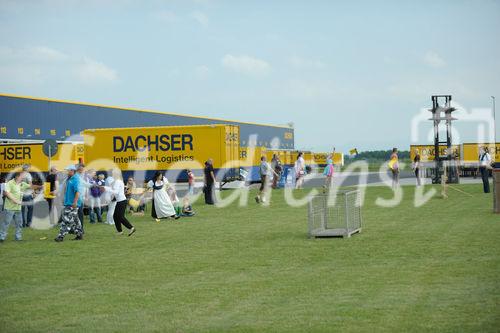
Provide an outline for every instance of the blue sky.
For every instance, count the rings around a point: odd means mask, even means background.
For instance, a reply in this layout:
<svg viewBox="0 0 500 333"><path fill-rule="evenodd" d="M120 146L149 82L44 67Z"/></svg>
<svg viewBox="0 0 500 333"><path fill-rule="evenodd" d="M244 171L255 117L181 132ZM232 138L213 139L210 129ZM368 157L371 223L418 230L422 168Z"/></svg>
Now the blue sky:
<svg viewBox="0 0 500 333"><path fill-rule="evenodd" d="M343 151L356 146L358 150L385 149L397 146L407 150L411 140L411 120L423 108L429 107L431 94L450 94L466 110L491 107L491 94L500 98L500 1L259 1L78 1L66 0L16 1L0 0L0 92L150 109L162 111L274 124L294 123L297 148L322 151L334 146ZM462 141L475 141L474 126L464 123L458 126ZM426 131L431 128L431 122L422 125ZM424 144L428 138L422 137L417 140Z"/></svg>

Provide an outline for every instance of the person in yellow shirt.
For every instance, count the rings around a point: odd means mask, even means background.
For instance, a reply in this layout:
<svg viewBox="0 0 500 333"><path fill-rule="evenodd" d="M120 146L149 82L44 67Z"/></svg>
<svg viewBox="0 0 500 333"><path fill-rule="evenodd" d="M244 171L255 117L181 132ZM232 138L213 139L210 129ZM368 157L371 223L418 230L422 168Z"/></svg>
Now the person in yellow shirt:
<svg viewBox="0 0 500 333"><path fill-rule="evenodd" d="M391 170L393 179L392 180L392 185L393 189L399 186L399 169L398 154L398 150L397 148L393 148L392 153L390 159L389 166Z"/></svg>

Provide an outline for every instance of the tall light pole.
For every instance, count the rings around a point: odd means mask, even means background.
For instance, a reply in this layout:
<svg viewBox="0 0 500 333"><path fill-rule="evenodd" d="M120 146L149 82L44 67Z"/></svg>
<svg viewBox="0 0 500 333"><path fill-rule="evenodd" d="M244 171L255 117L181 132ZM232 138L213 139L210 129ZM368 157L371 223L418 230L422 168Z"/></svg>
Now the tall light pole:
<svg viewBox="0 0 500 333"><path fill-rule="evenodd" d="M495 146L496 144L496 118L495 101L495 96L491 96L492 102L493 117L494 123L494 134Z"/></svg>

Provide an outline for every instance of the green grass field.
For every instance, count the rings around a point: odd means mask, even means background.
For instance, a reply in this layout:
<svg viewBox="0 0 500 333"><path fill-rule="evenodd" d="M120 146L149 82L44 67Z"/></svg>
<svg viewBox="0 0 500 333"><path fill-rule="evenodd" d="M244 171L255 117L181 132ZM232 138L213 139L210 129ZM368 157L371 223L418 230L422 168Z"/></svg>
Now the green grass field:
<svg viewBox="0 0 500 333"><path fill-rule="evenodd" d="M318 332L495 332L500 330L500 217L491 214L492 198L481 193L481 185L463 185L459 188L472 194L473 198L452 190L447 200L436 197L421 208L413 208L413 187L404 187L404 202L396 208L375 207L375 197L390 198L389 188L369 187L363 212L364 224L362 233L349 239L307 239L306 207L292 209L285 204L282 191L274 191L271 207L258 206L252 200L247 207L232 206L225 209L196 205L197 216L158 224L147 217L132 217L138 232L133 237L117 236L111 226L86 224L86 240L73 242L70 234L63 243L54 243L56 230L40 231L26 230L23 242L14 242L11 227L8 240L0 246L0 332Z"/></svg>

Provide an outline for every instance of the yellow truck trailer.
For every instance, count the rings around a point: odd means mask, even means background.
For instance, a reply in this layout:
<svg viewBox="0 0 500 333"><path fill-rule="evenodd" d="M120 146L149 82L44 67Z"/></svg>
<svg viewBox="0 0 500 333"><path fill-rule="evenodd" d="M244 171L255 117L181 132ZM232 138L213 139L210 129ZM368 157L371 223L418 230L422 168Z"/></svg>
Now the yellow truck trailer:
<svg viewBox="0 0 500 333"><path fill-rule="evenodd" d="M0 173L8 173L20 170L23 164L30 164L32 172L48 173L49 169L49 157L44 154L42 147L43 142L28 142L26 143L10 143L0 144ZM62 170L70 164L76 164L84 161L83 144L79 143L63 142L59 142L57 152L50 160L50 165Z"/></svg>
<svg viewBox="0 0 500 333"><path fill-rule="evenodd" d="M202 176L204 164L209 158L213 159L213 165L218 181L228 181L239 177L239 127L235 125L194 125L192 126L176 126L125 128L87 129L83 132L84 144L84 150L87 167L99 170L108 170L114 167L120 168L126 177L139 172L147 178L152 176L155 171L165 171L172 176L170 181L183 181L187 179L186 169L191 169L196 176Z"/></svg>
<svg viewBox="0 0 500 333"><path fill-rule="evenodd" d="M320 152L314 152L313 155L313 163L319 166L325 166L327 163L327 158L332 155L332 153ZM333 164L337 166L343 166L344 164L344 154L339 152L335 152L333 155Z"/></svg>
<svg viewBox="0 0 500 333"><path fill-rule="evenodd" d="M460 146L462 161L465 165L478 165L479 156L481 147L487 147L493 161L500 161L500 143L465 143Z"/></svg>
<svg viewBox="0 0 500 333"><path fill-rule="evenodd" d="M417 150L419 151L421 158L421 162L427 162L434 161L435 155L435 149L434 145L410 145L410 158L412 162L416 155ZM456 154L460 160L460 145L451 145L452 154ZM440 155L443 156L447 154L447 146L443 145L439 146L440 151Z"/></svg>
<svg viewBox="0 0 500 333"><path fill-rule="evenodd" d="M459 170L459 174L462 176L477 176L477 169L479 165L479 149L484 146L488 147L492 160L496 161L500 161L500 143L464 143L462 144L452 146L452 153L457 155L457 163ZM434 161L435 155L435 150L433 145L410 145L410 157L412 162L416 154L416 150L419 150L421 157L421 162L426 163ZM440 146L440 155L446 155L446 151L447 147L443 145L444 146Z"/></svg>

